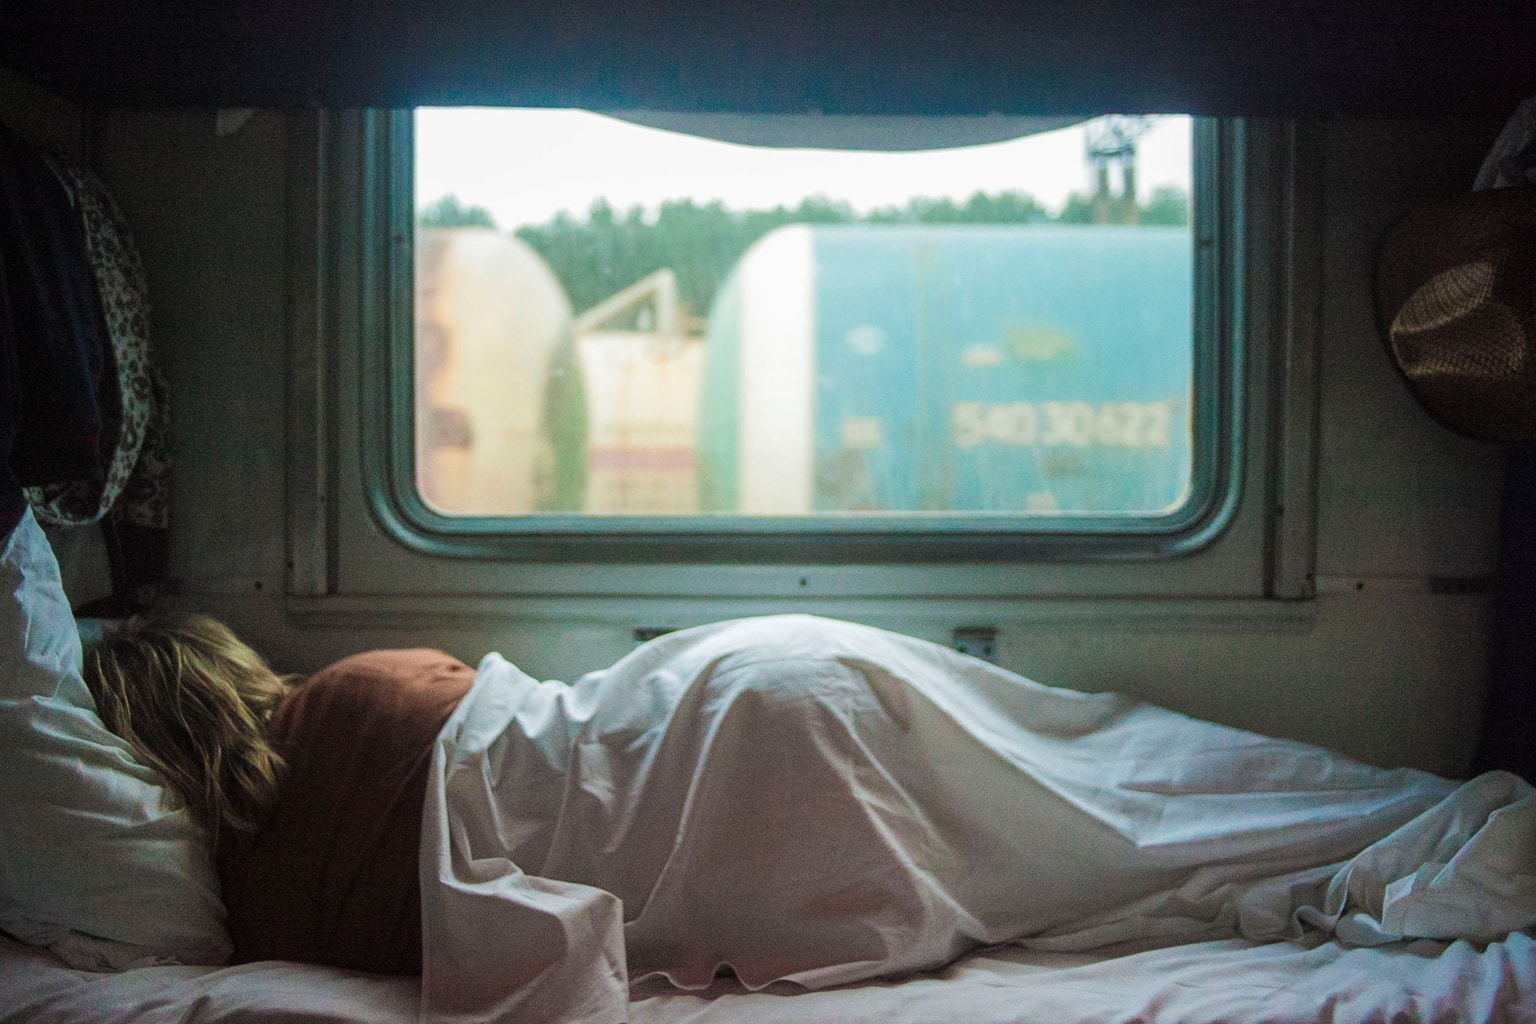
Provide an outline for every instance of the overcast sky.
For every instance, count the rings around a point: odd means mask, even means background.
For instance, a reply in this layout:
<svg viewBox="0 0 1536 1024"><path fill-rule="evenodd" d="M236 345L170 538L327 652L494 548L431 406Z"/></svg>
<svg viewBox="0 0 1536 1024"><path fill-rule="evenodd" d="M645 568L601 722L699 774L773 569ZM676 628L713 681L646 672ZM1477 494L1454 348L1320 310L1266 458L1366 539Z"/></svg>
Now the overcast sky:
<svg viewBox="0 0 1536 1024"><path fill-rule="evenodd" d="M1083 127L1076 126L989 145L899 153L751 147L649 128L585 111L540 109L444 108L416 112L416 197L418 208L452 193L465 204L485 207L504 230L545 222L563 209L581 217L596 197L604 197L621 212L636 203L652 213L662 200L687 197L703 202L719 199L733 209L769 208L818 195L849 202L859 211L906 204L913 196L948 197L962 201L979 190L991 193L1014 190L1032 193L1046 208L1057 211L1070 193L1091 191ZM1190 188L1191 121L1184 117L1155 118L1138 146L1138 193L1143 200L1159 184Z"/></svg>

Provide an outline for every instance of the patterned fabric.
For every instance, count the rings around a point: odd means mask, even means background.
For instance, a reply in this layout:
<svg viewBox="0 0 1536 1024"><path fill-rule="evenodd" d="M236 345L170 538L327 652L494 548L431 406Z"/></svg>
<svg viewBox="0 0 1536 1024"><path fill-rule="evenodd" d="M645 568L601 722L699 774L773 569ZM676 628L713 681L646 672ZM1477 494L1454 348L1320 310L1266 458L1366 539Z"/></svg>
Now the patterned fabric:
<svg viewBox="0 0 1536 1024"><path fill-rule="evenodd" d="M171 462L170 457L170 436L171 422L168 384L158 364L152 361L146 365L151 409L137 463L124 488L116 512L126 522L134 526L164 531L169 528Z"/></svg>
<svg viewBox="0 0 1536 1024"><path fill-rule="evenodd" d="M166 382L150 358L147 285L142 264L124 216L96 177L71 166L60 166L60 175L71 189L83 224L86 249L107 329L114 372L102 373L97 382L98 405L102 418L101 451L104 473L100 480L76 480L30 488L27 495L40 520L51 525L78 525L97 521L122 498L118 515L134 526L166 529L169 517L168 403Z"/></svg>

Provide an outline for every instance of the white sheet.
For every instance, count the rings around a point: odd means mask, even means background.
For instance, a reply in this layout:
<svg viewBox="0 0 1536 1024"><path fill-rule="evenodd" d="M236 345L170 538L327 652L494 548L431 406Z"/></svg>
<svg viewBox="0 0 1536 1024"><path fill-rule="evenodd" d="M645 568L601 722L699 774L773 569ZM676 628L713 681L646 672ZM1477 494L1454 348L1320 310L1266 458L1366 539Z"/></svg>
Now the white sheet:
<svg viewBox="0 0 1536 1024"><path fill-rule="evenodd" d="M1289 942L1255 945L1243 940L1211 941L1110 958L1010 949L972 956L931 976L817 992L738 992L726 984L700 994L671 992L637 996L631 1008L631 1024L934 1024L1097 1024L1308 1024L1528 1022L1536 1018L1536 942L1519 932L1482 950L1464 941L1448 945L1425 940L1383 948L1345 948L1333 941L1311 949Z"/></svg>
<svg viewBox="0 0 1536 1024"><path fill-rule="evenodd" d="M142 967L115 973L96 973L72 969L47 950L26 946L0 936L0 1024L259 1024L417 1024L420 990L416 978L389 978L295 963L267 962L220 968L185 966Z"/></svg>
<svg viewBox="0 0 1536 1024"><path fill-rule="evenodd" d="M680 986L705 988L726 964L751 989L784 979L810 989L934 967L977 945L1021 940L1040 949L1088 949L1128 940L1167 944L1238 935L1261 941L1337 927L1358 943L1416 934L1490 939L1536 922L1536 801L1523 781L1495 774L1461 787L1419 772L1373 769L1300 744L1254 736L1108 696L1054 690L930 644L850 624L793 616L719 624L665 637L573 685L537 682L492 654L438 740L424 813L422 864L424 928L423 1020L616 1022L628 1016L628 981L662 974Z"/></svg>
<svg viewBox="0 0 1536 1024"><path fill-rule="evenodd" d="M983 950L931 975L814 992L773 989L752 994L725 980L698 994L639 985L629 1009L632 1024L1080 1024L1140 1021L1152 1024L1277 1024L1529 1022L1536 1019L1536 940L1518 932L1481 950L1467 943L1421 941L1376 948L1346 948L1332 941L1311 949L1290 942L1255 946L1241 939L1200 943L1116 958L1012 949ZM415 1024L418 990L414 979L390 979L298 964L264 963L235 968L153 967L106 975L70 970L51 954L0 938L0 1024L400 1024Z"/></svg>

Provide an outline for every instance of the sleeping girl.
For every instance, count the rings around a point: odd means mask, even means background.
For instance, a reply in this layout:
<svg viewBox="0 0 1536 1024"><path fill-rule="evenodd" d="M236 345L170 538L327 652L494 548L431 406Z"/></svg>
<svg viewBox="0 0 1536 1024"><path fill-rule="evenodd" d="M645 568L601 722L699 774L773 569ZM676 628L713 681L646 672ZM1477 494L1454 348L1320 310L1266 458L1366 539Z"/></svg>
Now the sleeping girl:
<svg viewBox="0 0 1536 1024"><path fill-rule="evenodd" d="M494 653L472 668L439 651L375 651L343 660L299 683L278 675L224 626L201 616L136 619L85 654L85 677L103 720L163 776L214 841L237 959L298 959L385 972L421 973L429 1005L538 1009L541 990L572 1019L604 992L651 975L694 989L727 972L752 989L783 981L813 988L934 968L977 946L1015 941L1043 949L1139 948L1232 935L1267 941L1330 932L1348 942L1377 943L1415 936L1488 940L1536 923L1536 801L1520 779L1496 773L1460 785L1418 771L1374 769L1301 743L1266 738L1107 695L1053 689L934 644L850 623L793 615L724 622L666 635L572 684L535 681Z"/></svg>

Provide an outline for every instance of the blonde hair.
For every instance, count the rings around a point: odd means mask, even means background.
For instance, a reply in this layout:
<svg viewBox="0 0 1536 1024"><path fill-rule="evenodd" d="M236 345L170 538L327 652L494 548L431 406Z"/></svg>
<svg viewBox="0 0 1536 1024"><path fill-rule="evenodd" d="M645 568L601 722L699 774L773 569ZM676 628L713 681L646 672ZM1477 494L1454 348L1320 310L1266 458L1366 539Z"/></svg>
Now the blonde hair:
<svg viewBox="0 0 1536 1024"><path fill-rule="evenodd" d="M277 796L283 761L266 739L266 727L292 680L274 673L260 656L220 622L203 615L135 617L86 651L83 675L106 727L129 743L143 762L161 774L170 789L217 843L223 829L251 833L259 827Z"/></svg>

